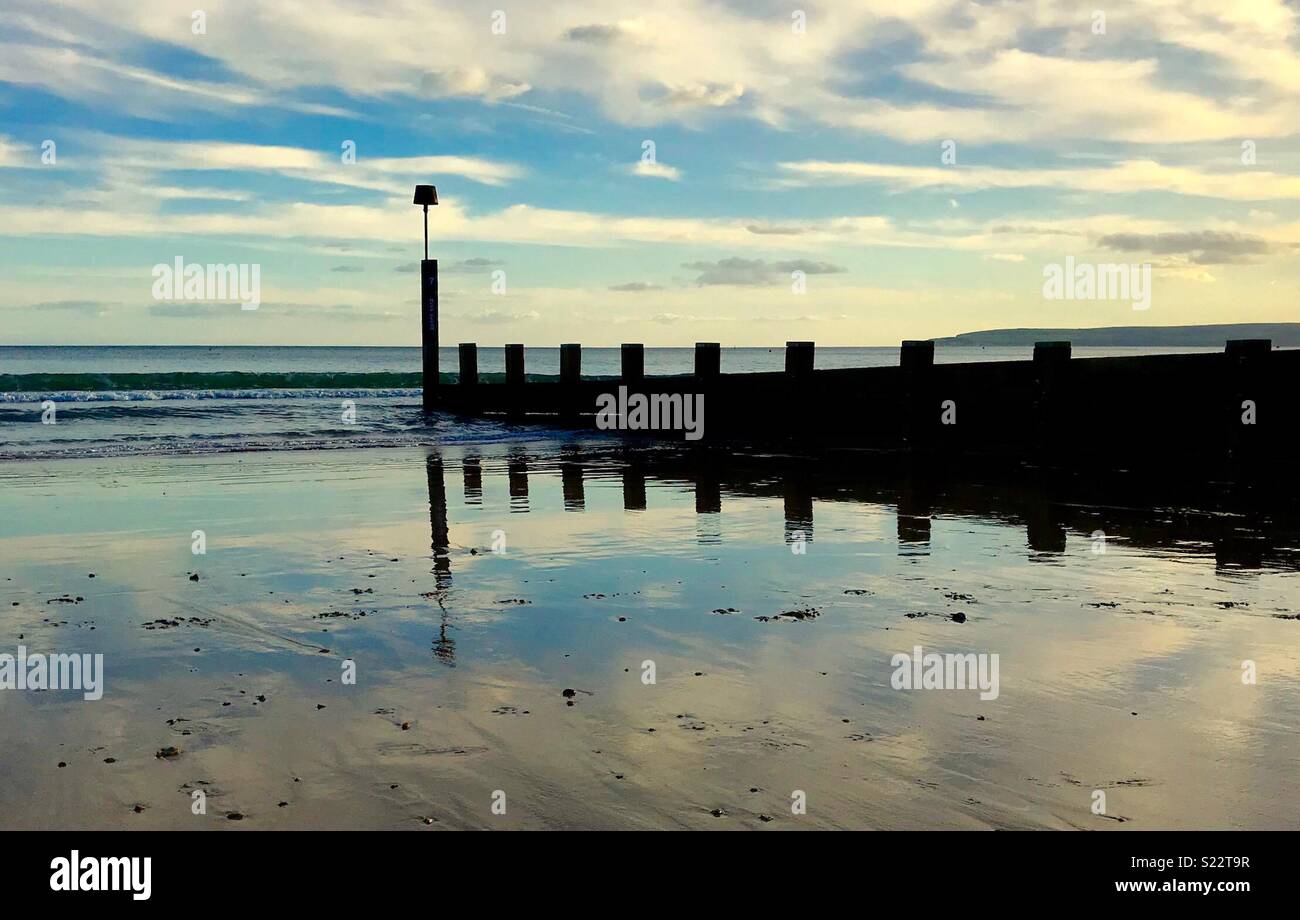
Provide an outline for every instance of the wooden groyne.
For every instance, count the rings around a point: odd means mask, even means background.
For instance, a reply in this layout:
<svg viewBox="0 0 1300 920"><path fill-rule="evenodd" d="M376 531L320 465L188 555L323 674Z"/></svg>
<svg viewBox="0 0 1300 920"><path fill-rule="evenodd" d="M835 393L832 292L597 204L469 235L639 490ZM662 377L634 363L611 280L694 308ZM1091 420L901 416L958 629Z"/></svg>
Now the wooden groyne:
<svg viewBox="0 0 1300 920"><path fill-rule="evenodd" d="M660 413L650 421L672 421L674 407L690 403L703 408L697 439L710 444L731 440L950 454L986 454L1077 466L1095 463L1111 468L1166 463L1178 466L1251 468L1296 460L1300 350L1273 350L1268 340L1227 341L1224 352L1073 359L1069 342L1038 342L1032 360L935 364L933 341L903 341L898 367L815 370L813 342L788 342L784 372L721 373L719 343L697 343L694 374L646 377L642 345L622 345L622 374L616 378L583 378L581 345L562 344L560 377L542 381L526 379L523 345L505 346L505 383L479 382L476 344L461 343L458 383L427 387L435 393L431 405L442 411L573 428L608 428L636 435L696 440L696 433L680 423L648 427L625 409L638 395ZM601 409L615 403L617 419Z"/></svg>

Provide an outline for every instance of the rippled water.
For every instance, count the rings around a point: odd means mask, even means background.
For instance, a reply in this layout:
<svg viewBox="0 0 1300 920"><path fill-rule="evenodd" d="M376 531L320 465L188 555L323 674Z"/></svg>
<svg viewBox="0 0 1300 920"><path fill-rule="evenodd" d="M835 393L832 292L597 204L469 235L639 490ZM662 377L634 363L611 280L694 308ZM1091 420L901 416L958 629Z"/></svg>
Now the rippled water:
<svg viewBox="0 0 1300 920"><path fill-rule="evenodd" d="M305 396L295 390L279 394L243 399L105 401L56 403L52 424L41 423L46 410L38 403L0 404L0 460L163 454L197 454L236 451L398 446L504 437L506 430L497 424L423 416L419 396L378 395L370 391L342 391Z"/></svg>

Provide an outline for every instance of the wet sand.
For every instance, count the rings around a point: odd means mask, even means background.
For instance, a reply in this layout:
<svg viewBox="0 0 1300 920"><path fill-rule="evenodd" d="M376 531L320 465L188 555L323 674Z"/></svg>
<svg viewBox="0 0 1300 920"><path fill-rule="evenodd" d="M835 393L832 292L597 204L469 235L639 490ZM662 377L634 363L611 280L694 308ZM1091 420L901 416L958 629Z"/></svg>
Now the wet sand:
<svg viewBox="0 0 1300 920"><path fill-rule="evenodd" d="M965 500L931 494L919 509L907 490L819 498L785 467L743 491L602 441L564 443L559 437L443 449L352 450L0 463L0 651L103 653L106 689L98 702L72 692L0 690L0 828L764 828L1291 828L1300 820L1300 619L1296 530L1275 522L1266 547L1242 562L1181 511L1052 506L1027 495L1015 508L971 485ZM925 651L1000 655L1000 695L986 701L975 690L905 691L891 687L892 655ZM1110 519L1104 555L1089 534ZM1242 684L1243 660L1256 662L1258 683ZM791 814L793 791L806 793L807 814ZM192 814L193 790L205 791L206 815ZM193 531L206 532L206 554L192 554ZM1106 792L1107 814L1093 813L1094 791ZM356 684L343 683L345 662L355 662ZM654 662L655 683L642 682L644 662Z"/></svg>

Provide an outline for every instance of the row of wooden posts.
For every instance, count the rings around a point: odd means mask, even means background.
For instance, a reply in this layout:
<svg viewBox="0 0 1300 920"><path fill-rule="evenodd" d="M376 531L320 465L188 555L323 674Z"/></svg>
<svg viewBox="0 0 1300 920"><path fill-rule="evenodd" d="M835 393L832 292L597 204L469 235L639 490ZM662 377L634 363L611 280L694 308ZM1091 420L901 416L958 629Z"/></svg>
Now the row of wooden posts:
<svg viewBox="0 0 1300 920"><path fill-rule="evenodd" d="M934 364L934 340L906 340L901 343L899 365L905 374L922 372ZM814 370L815 343L810 341L789 341L785 347L785 373L793 378L805 376ZM1072 358L1072 344L1068 341L1035 342L1032 359L1035 366L1049 371L1058 370ZM721 375L721 345L715 342L696 342L693 377L703 381L715 379ZM620 346L621 368L620 380L626 383L639 383L645 379L644 344L625 343ZM522 386L526 380L525 345L516 343L505 345L505 385ZM1271 351L1271 340L1265 339L1228 340L1224 351L1229 358L1240 361L1253 360ZM581 345L576 343L560 344L560 383L575 384L581 379ZM459 359L459 386L476 386L479 382L477 343L460 343L458 347ZM436 399L438 380L436 366L427 368L423 382L426 393Z"/></svg>
<svg viewBox="0 0 1300 920"><path fill-rule="evenodd" d="M921 371L934 364L934 340L904 340L900 347L900 367L906 372ZM785 373L794 377L806 375L814 369L815 343L810 341L789 341L785 347ZM714 379L721 374L721 344L714 342L696 342L693 375L700 380ZM1041 368L1058 368L1072 357L1072 344L1067 341L1046 341L1034 343L1033 360ZM639 382L644 379L644 344L625 343L621 345L621 381ZM576 343L560 344L560 383L577 383L581 377L581 345ZM459 385L472 386L479 383L477 343L459 343ZM505 381L507 385L522 385L525 380L525 345L505 344ZM1246 359L1269 353L1272 341L1266 339L1228 340L1225 351L1230 358ZM436 375L423 380L426 387L437 384Z"/></svg>
<svg viewBox="0 0 1300 920"><path fill-rule="evenodd" d="M695 345L694 377L703 380L717 379L721 372L721 344L700 342ZM626 383L638 383L644 380L644 344L624 342L621 346L621 380ZM477 343L460 343L458 347L459 363L459 386L466 387L479 385L478 348ZM560 344L560 366L559 383L575 385L581 378L581 345L576 343ZM505 344L505 385L522 387L526 378L524 344ZM814 346L813 342L791 342L787 344L786 371L795 373L804 368L812 370ZM436 408L437 388L437 372L430 375L426 369L424 381L426 410Z"/></svg>
<svg viewBox="0 0 1300 920"><path fill-rule="evenodd" d="M1191 460L1212 469L1223 461L1260 460L1280 469L1298 458L1286 435L1300 428L1300 404L1291 396L1300 373L1300 350L1273 351L1267 339L1229 340L1223 353L1110 357L1073 361L1069 341L1036 342L1032 360L935 364L935 342L913 339L901 343L898 367L814 369L815 343L795 340L786 344L784 372L721 373L721 343L696 343L693 374L645 375L644 344L622 344L619 378L582 378L582 345L561 344L559 379L527 386L524 345L505 345L505 385L480 385L477 343L459 344L459 384L439 386L438 266L426 256L421 265L423 405L426 412L438 410L584 427L599 423L594 408L613 385L627 385L629 391L670 399L708 395L708 440L779 437L827 447L848 442L869 448L938 451L953 455L991 452L1016 458L1031 454L1057 457L1063 462L1125 466L1142 461L1185 470ZM961 426L940 418L937 406L961 401Z"/></svg>

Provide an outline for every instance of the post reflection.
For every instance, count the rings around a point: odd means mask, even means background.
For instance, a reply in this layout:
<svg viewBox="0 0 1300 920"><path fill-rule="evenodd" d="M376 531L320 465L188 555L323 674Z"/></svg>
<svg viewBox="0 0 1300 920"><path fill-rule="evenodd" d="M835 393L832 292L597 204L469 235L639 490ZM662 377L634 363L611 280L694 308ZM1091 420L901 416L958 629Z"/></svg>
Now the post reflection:
<svg viewBox="0 0 1300 920"><path fill-rule="evenodd" d="M873 480L850 469L779 459L748 459L743 470L704 454L564 445L553 458L560 476L542 478L545 489L558 488L564 512L587 513L587 489L620 488L624 512L646 512L654 488L664 488L663 504L670 507L684 482L692 485L697 544L721 543L721 511L724 493L745 514L744 499L782 499L784 541L788 544L813 541L815 500L896 507L896 542L901 555L928 555L934 552L932 522L936 514L968 517L1023 529L1031 560L1058 561L1067 553L1069 534L1095 541L1099 532L1124 547L1166 555L1201 552L1212 546L1216 568L1228 574L1246 575L1279 568L1300 570L1293 517L1249 508L1168 513L1174 502L1164 495L1145 504L1143 491L1074 494L1077 484L1050 479L962 480L929 467L905 469ZM451 585L450 539L442 454L433 452L426 460L435 596L441 606ZM511 446L485 465L507 480L509 513L530 511L529 455L521 448ZM466 505L483 504L484 461L476 449L460 458ZM443 648L449 661L451 645L444 632Z"/></svg>
<svg viewBox="0 0 1300 920"><path fill-rule="evenodd" d="M899 487L896 509L897 538L900 553L915 555L928 555L932 532L931 490L928 481L918 476L906 476Z"/></svg>
<svg viewBox="0 0 1300 920"><path fill-rule="evenodd" d="M584 472L581 457L576 448L567 445L562 452L562 460L560 465L563 503L565 511L580 512L585 510Z"/></svg>
<svg viewBox="0 0 1300 920"><path fill-rule="evenodd" d="M1032 493L1026 516L1026 526L1028 547L1037 554L1060 554L1065 552L1067 543L1067 528L1055 504L1046 499L1042 494Z"/></svg>
<svg viewBox="0 0 1300 920"><path fill-rule="evenodd" d="M464 501L465 505L482 505L482 466L481 459L475 452L466 455L462 462L463 487Z"/></svg>
<svg viewBox="0 0 1300 920"><path fill-rule="evenodd" d="M622 471L623 506L625 511L645 511L647 507L646 490L646 476L645 471L641 464L634 459L628 459Z"/></svg>
<svg viewBox="0 0 1300 920"><path fill-rule="evenodd" d="M521 451L511 451L507 459L507 474L511 513L527 513L529 509L529 490L527 456Z"/></svg>
<svg viewBox="0 0 1300 920"><path fill-rule="evenodd" d="M443 461L440 455L432 453L426 458L426 475L428 490L431 536L431 548L435 586L432 595L439 607L440 615L439 636L433 641L433 652L436 659L450 666L455 666L454 641L446 634L449 627L446 597L452 582L451 570L449 525Z"/></svg>
<svg viewBox="0 0 1300 920"><path fill-rule="evenodd" d="M813 497L809 482L804 474L798 471L789 471L783 481L783 494L785 538L786 543L813 541Z"/></svg>

